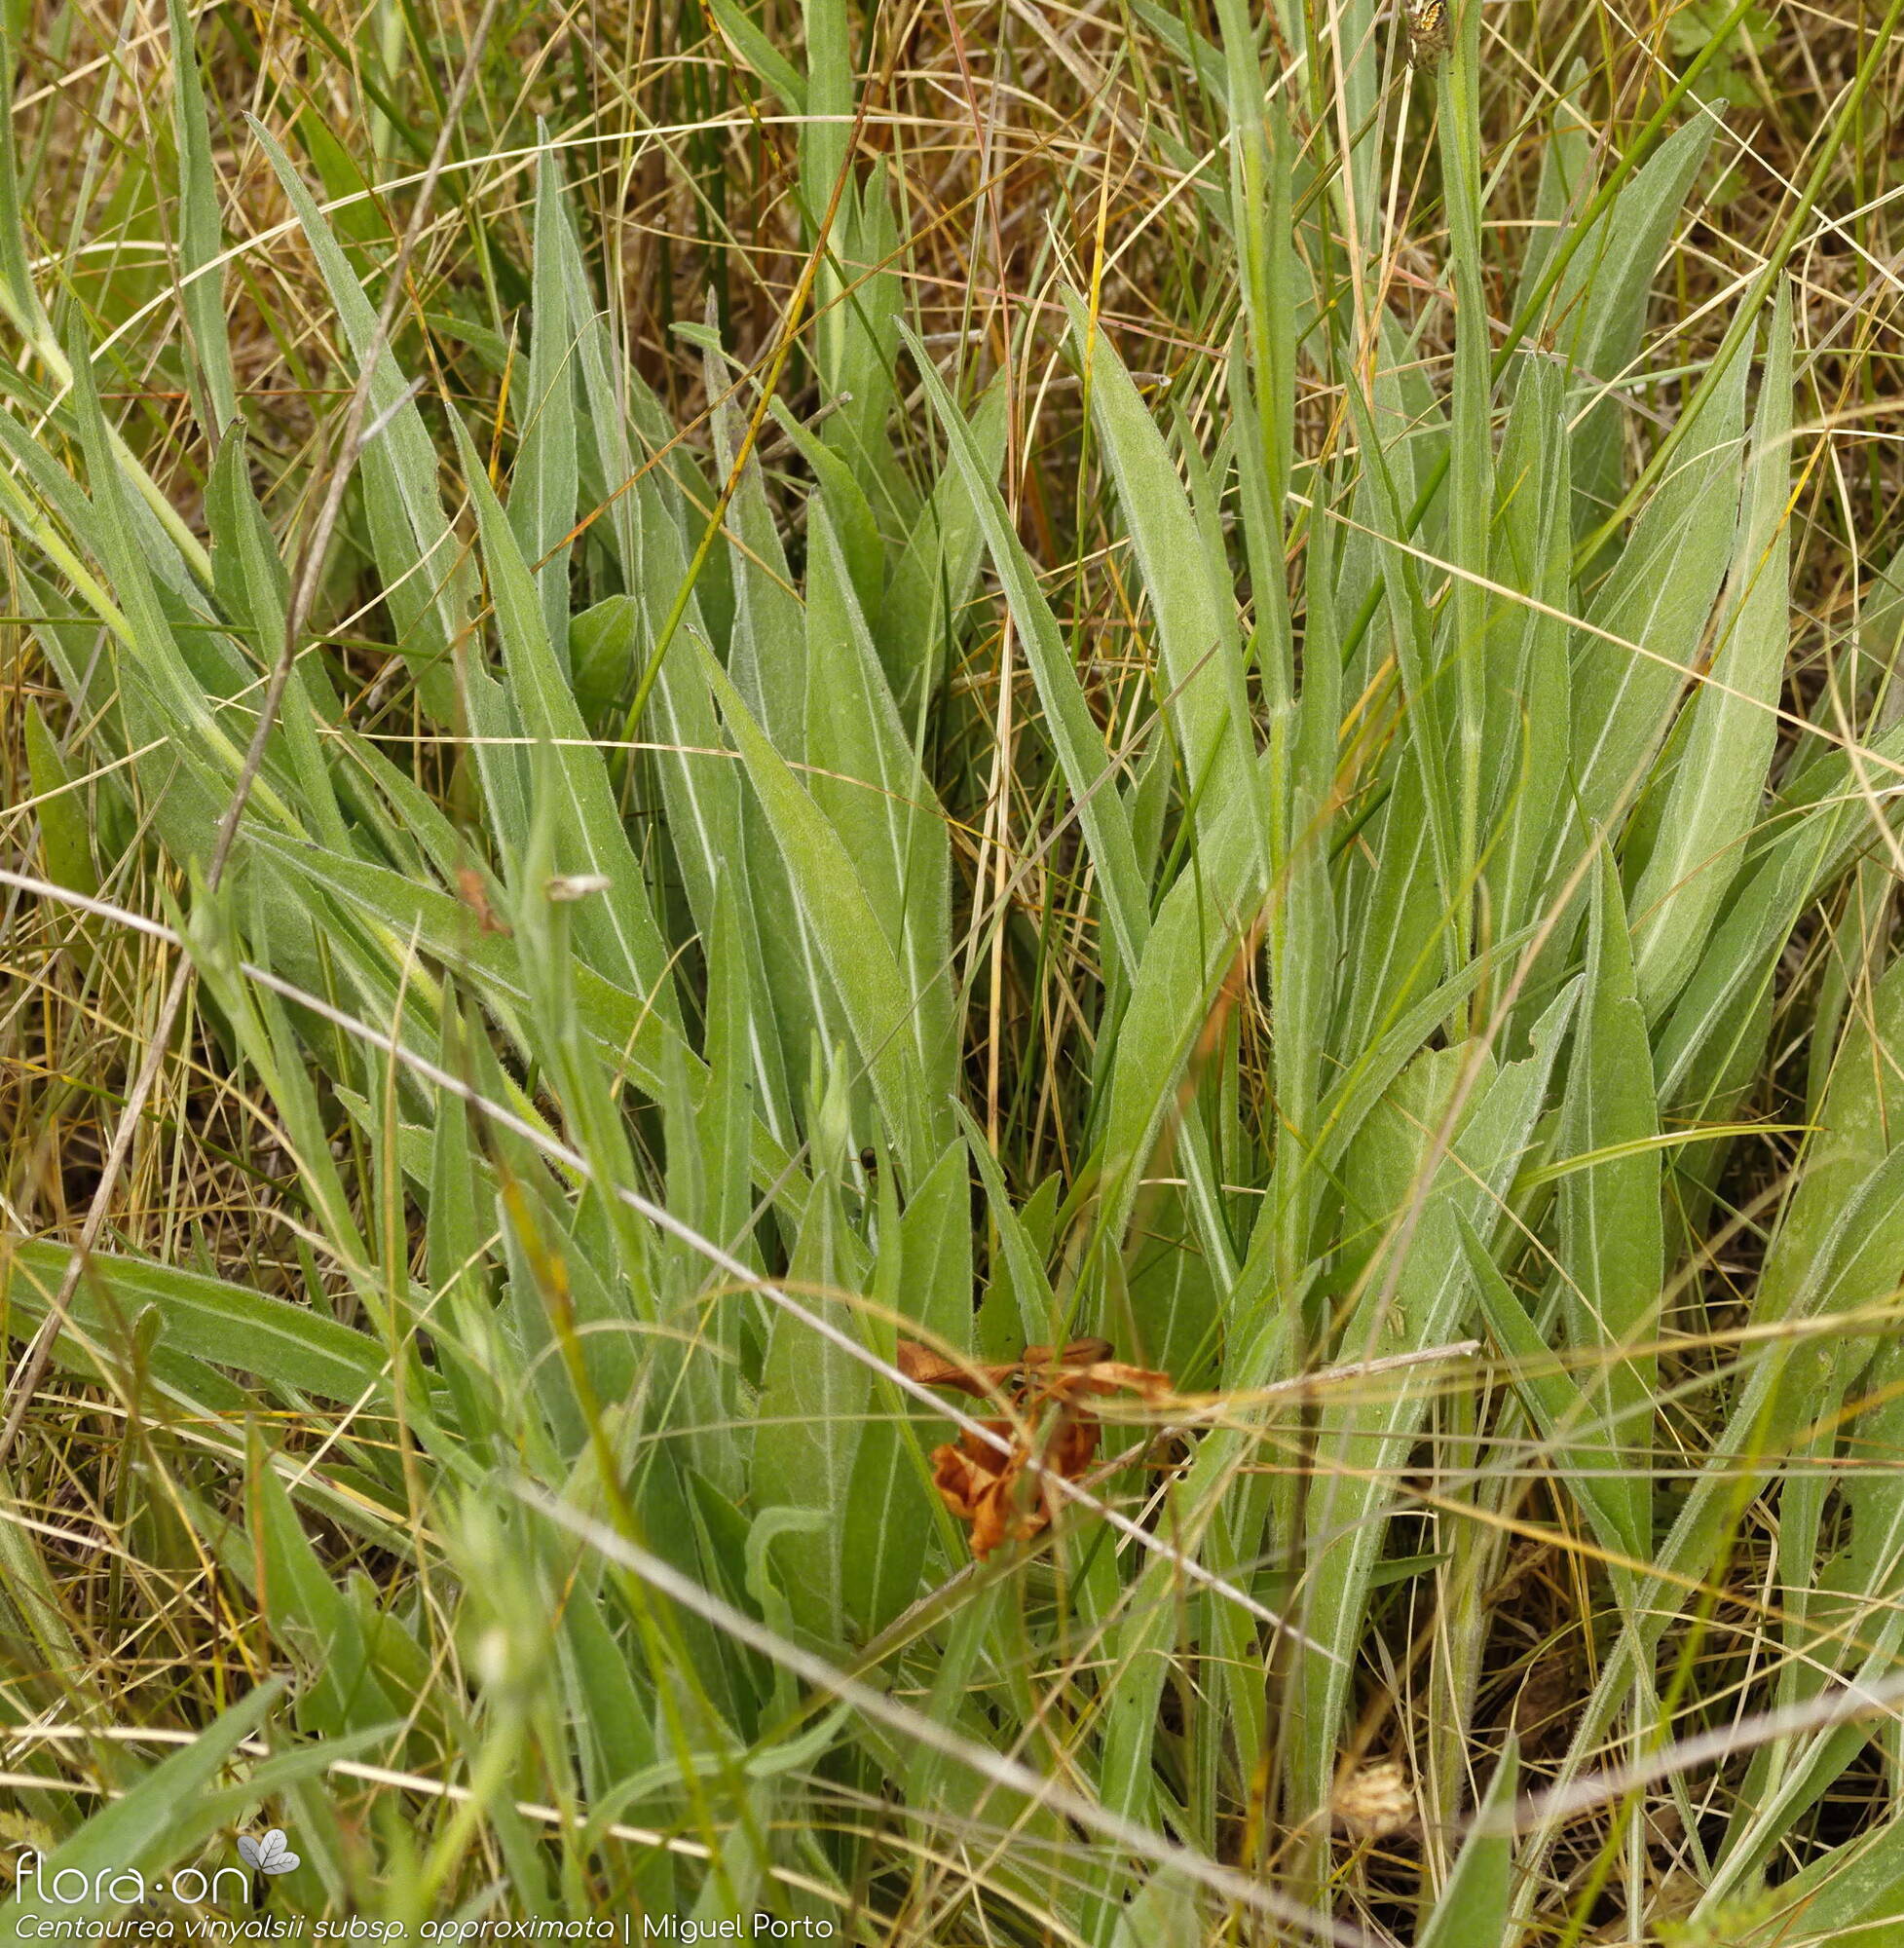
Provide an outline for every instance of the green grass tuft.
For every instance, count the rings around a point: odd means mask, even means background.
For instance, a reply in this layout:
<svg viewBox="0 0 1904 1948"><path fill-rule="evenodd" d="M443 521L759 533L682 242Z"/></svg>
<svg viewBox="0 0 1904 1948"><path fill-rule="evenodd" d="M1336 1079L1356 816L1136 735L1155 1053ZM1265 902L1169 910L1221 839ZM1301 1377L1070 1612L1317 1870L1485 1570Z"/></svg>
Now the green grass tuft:
<svg viewBox="0 0 1904 1948"><path fill-rule="evenodd" d="M254 1917L428 1923L605 1920L887 1943L1871 1944L1904 1930L1904 961L1895 954L1904 716L1894 197L1898 14L1491 9L1453 0L1445 37L1389 8L845 6L430 11L405 1L105 18L45 0L0 24L14 115L0 153L0 530L8 578L0 1328L17 1350L0 1428L0 1835L17 1858L0 1935L36 1914ZM996 1380L986 1397L920 1382L921 1348L977 1371L1086 1337L1169 1385ZM936 1480L945 1442L1017 1477L1013 1534L981 1561ZM275 1826L298 1867L184 1897Z"/></svg>

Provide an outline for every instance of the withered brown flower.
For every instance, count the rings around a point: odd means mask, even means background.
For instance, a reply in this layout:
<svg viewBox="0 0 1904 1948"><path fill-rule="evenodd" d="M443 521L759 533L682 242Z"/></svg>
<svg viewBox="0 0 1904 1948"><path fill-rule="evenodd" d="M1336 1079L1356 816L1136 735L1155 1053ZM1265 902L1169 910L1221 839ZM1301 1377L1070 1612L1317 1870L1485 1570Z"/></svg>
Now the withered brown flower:
<svg viewBox="0 0 1904 1948"><path fill-rule="evenodd" d="M932 1454L934 1484L952 1515L971 1524L970 1547L981 1560L1006 1540L1028 1540L1050 1524L1060 1493L1052 1477L1080 1480L1097 1453L1101 1427L1096 1417L1078 1405L1081 1397L1130 1390L1151 1399L1170 1390L1169 1375L1109 1361L1110 1342L1081 1338L1063 1347L1029 1346L1020 1361L998 1365L971 1365L947 1359L915 1341L901 1340L897 1347L900 1370L918 1382L987 1399L1006 1388L1019 1417L983 1423L1006 1447L995 1447L971 1431ZM1018 1485L1034 1454L1045 1471L1029 1495Z"/></svg>
<svg viewBox="0 0 1904 1948"><path fill-rule="evenodd" d="M933 1451L934 1483L952 1515L971 1523L970 1545L974 1555L983 1559L1004 1540L1026 1540L1039 1533L1052 1520L1058 1492L1048 1477L1039 1480L1036 1495L1018 1507L1016 1489L1033 1444L1021 1434L1014 1439L1012 1422L986 1421L987 1429L1011 1442L1009 1453L1001 1452L969 1432ZM1094 1416L1062 1416L1041 1458L1046 1469L1075 1480L1095 1456L1101 1429Z"/></svg>

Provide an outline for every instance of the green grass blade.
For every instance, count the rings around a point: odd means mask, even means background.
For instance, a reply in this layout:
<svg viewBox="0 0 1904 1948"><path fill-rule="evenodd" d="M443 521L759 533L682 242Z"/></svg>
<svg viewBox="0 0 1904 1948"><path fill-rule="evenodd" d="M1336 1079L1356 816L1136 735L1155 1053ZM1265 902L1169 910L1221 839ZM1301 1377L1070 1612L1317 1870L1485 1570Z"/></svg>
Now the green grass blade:
<svg viewBox="0 0 1904 1948"><path fill-rule="evenodd" d="M1016 533L977 434L957 409L923 346L909 330L906 335L931 404L975 508L993 568L1003 585L1044 708L1046 727L1103 888L1105 915L1126 967L1135 970L1148 927L1149 902L1124 805L1112 782L1102 735L1093 717L1053 614Z"/></svg>
<svg viewBox="0 0 1904 1948"><path fill-rule="evenodd" d="M180 0L168 0L172 56L172 110L180 175L178 243L182 307L194 367L194 385L201 421L207 431L220 435L238 416L237 389L226 320L223 274L214 269L224 245L193 20Z"/></svg>
<svg viewBox="0 0 1904 1948"><path fill-rule="evenodd" d="M363 502L386 592L397 629L397 645L428 712L440 723L456 721L456 687L452 675L452 654L465 640L477 605L472 571L444 515L437 484L437 457L420 413L389 350L378 357L368 393L369 426L381 424L380 435L366 444L360 460ZM293 165L269 131L254 121L252 131L280 183L308 242L356 364L368 358L376 334L377 315L347 258Z"/></svg>

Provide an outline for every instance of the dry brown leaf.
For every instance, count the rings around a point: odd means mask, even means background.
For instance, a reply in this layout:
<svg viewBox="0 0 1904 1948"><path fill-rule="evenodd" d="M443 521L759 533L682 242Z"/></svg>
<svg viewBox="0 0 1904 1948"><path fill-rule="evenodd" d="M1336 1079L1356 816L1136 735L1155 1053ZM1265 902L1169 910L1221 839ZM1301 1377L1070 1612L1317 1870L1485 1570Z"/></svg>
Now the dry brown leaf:
<svg viewBox="0 0 1904 1948"><path fill-rule="evenodd" d="M1070 1398L1080 1394L1108 1394L1120 1391L1132 1391L1150 1401L1172 1392L1172 1383L1168 1374L1120 1363L1101 1360L1084 1366L1063 1367L1049 1382L1047 1391L1060 1398Z"/></svg>
<svg viewBox="0 0 1904 1948"><path fill-rule="evenodd" d="M986 1369L948 1358L917 1342L902 1338L897 1341L896 1366L906 1377L917 1383L953 1389L980 1397L988 1391L982 1380Z"/></svg>
<svg viewBox="0 0 1904 1948"><path fill-rule="evenodd" d="M985 1399L1016 1379L1064 1399L1079 1393L1104 1394L1127 1389L1151 1399L1171 1389L1169 1375L1108 1360L1112 1343L1099 1338L1076 1339L1059 1350L1045 1345L1029 1345L1018 1361L986 1365L947 1357L920 1343L903 1338L897 1342L897 1367L907 1377L922 1384L954 1390Z"/></svg>

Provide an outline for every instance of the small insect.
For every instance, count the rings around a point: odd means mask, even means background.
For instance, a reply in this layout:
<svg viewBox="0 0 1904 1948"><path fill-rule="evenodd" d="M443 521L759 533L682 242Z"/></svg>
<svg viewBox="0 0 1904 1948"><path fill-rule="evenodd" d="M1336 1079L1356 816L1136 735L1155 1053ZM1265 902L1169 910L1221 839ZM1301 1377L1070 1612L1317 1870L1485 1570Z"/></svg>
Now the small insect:
<svg viewBox="0 0 1904 1948"><path fill-rule="evenodd" d="M476 916L481 933L506 936L512 932L511 928L497 918L490 903L482 875L472 867L466 866L459 869L457 876L459 890L462 900Z"/></svg>
<svg viewBox="0 0 1904 1948"><path fill-rule="evenodd" d="M877 1174L877 1157L876 1151L870 1146L862 1148L859 1154L859 1161L862 1169L870 1178Z"/></svg>
<svg viewBox="0 0 1904 1948"><path fill-rule="evenodd" d="M1410 66L1416 68L1431 64L1448 51L1451 38L1451 23L1446 0L1421 0L1421 4L1408 6L1406 16L1408 41L1407 56Z"/></svg>

